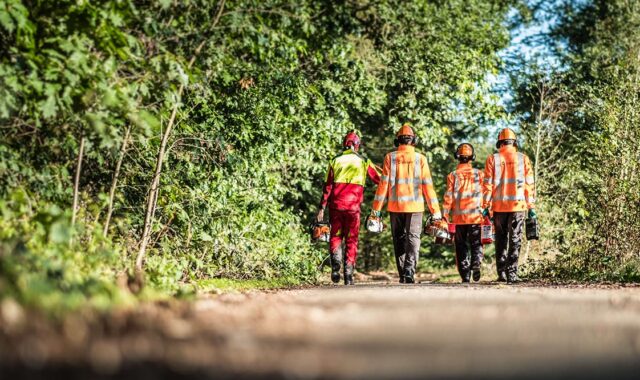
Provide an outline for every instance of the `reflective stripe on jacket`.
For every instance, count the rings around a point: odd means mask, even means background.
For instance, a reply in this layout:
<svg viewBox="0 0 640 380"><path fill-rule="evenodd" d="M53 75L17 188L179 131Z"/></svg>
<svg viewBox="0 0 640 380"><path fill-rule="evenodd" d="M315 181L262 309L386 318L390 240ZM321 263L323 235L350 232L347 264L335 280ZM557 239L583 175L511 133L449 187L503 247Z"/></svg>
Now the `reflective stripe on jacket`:
<svg viewBox="0 0 640 380"><path fill-rule="evenodd" d="M425 200L431 213L436 219L441 217L440 210L436 194L434 190L431 175L426 157L416 152L414 147L409 145L401 145L397 151L389 153L385 156L382 175L375 196L373 204L373 210L380 211L385 201L388 199L387 210L391 212L423 212Z"/></svg>
<svg viewBox="0 0 640 380"><path fill-rule="evenodd" d="M493 211L504 212L524 211L534 207L535 203L535 196L534 177L529 158L525 154L517 152L516 148L512 146L503 146L498 153L489 156L486 161L484 175L484 191L483 208L491 207Z"/></svg>
<svg viewBox="0 0 640 380"><path fill-rule="evenodd" d="M379 184L379 175L372 162L349 149L334 158L330 161L323 191L323 195L320 204L320 208L324 209L328 203L330 209L350 211L359 211L363 199L364 187L367 175L375 184Z"/></svg>
<svg viewBox="0 0 640 380"><path fill-rule="evenodd" d="M462 163L457 166L457 170L451 173L447 176L447 190L444 196L443 213L445 219L451 223L456 224L481 224L483 219L482 212L482 186L484 175L480 170L472 168L471 163Z"/></svg>

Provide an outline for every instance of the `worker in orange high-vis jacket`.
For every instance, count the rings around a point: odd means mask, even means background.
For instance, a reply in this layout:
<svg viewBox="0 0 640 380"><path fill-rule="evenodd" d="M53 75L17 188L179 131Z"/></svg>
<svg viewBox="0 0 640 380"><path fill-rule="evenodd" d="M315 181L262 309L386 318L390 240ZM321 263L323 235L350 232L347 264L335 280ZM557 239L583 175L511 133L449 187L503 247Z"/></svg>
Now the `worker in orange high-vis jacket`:
<svg viewBox="0 0 640 380"><path fill-rule="evenodd" d="M427 160L425 156L415 151L417 137L411 127L405 123L398 131L394 143L398 150L386 154L384 161L382 175L375 196L371 214L379 218L384 202L388 199L387 208L390 214L391 226L397 268L401 283L413 283L420 246L420 237L422 230L422 221L425 200L435 221L441 219L441 215Z"/></svg>
<svg viewBox="0 0 640 380"><path fill-rule="evenodd" d="M358 154L360 143L360 137L354 132L350 132L343 138L343 145L344 151L330 161L319 209L317 216L318 221L323 221L325 208L329 205L330 236L329 247L332 272L330 277L335 284L339 282L343 254L342 249L342 242L345 241L344 280L345 285L353 285L353 275L356 263L360 223L360 210L363 197L365 182L367 175L375 184L379 184L379 174L371 161Z"/></svg>
<svg viewBox="0 0 640 380"><path fill-rule="evenodd" d="M510 129L506 128L499 132L497 144L498 152L489 156L486 161L484 175L483 215L489 215L492 210L495 229L496 264L498 275L498 281L512 283L517 282L518 259L522 240L523 227L527 213L530 218L536 218L535 207L535 196L534 177L529 158L524 154L517 151L517 140L515 132Z"/></svg>
<svg viewBox="0 0 640 380"><path fill-rule="evenodd" d="M484 175L482 171L473 168L471 163L476 157L473 146L468 143L462 143L456 149L454 156L459 162L457 168L447 176L447 189L444 196L443 211L444 219L450 224L455 224L455 238L456 264L463 283L469 283L472 275L474 281L479 281L481 276L481 265L483 257L483 250L481 236L481 225L483 220L482 207L482 187Z"/></svg>

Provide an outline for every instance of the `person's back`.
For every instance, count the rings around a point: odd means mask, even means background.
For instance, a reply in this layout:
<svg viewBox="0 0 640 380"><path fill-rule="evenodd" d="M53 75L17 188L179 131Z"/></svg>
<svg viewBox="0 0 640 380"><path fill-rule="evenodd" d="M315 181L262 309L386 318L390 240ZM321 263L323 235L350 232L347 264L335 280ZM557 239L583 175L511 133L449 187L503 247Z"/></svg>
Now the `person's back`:
<svg viewBox="0 0 640 380"><path fill-rule="evenodd" d="M486 168L486 172L492 171L491 176L493 183L493 194L490 200L493 204L493 212L507 212L526 211L532 203L532 194L533 176L531 172L531 165L527 156L522 153L518 152L515 146L507 145L501 147L498 152L488 158Z"/></svg>
<svg viewBox="0 0 640 380"><path fill-rule="evenodd" d="M445 219L450 223L455 224L481 224L483 219L482 212L482 185L484 176L482 171L473 168L470 163L460 163L455 171L451 172L447 177L447 192L445 193L443 211Z"/></svg>
<svg viewBox="0 0 640 380"><path fill-rule="evenodd" d="M397 150L387 154L385 158L385 164L388 163L390 169L388 181L389 181L389 186L385 195L388 200L387 210L391 212L423 212L425 200L424 195L423 186L432 185L428 164L425 156L415 151L414 147L410 145L400 145ZM426 190L428 199L426 200L430 206L438 203L436 198L432 186Z"/></svg>
<svg viewBox="0 0 640 380"><path fill-rule="evenodd" d="M377 178L377 174L371 165L370 161L361 156L354 151L350 149L345 151L331 160L329 173L332 177L333 186L329 198L330 209L358 211L363 200L364 188L368 174L373 178Z"/></svg>

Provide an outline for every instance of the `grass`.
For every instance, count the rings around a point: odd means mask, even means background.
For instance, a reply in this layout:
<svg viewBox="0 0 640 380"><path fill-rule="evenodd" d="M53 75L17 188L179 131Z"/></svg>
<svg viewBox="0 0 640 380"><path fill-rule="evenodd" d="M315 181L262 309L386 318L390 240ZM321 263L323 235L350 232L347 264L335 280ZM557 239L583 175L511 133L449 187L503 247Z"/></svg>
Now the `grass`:
<svg viewBox="0 0 640 380"><path fill-rule="evenodd" d="M207 279L198 281L197 285L198 291L203 293L214 292L230 292L237 291L260 290L285 288L300 285L299 281L295 279L285 278L265 280L244 280L221 278L217 278L213 279Z"/></svg>

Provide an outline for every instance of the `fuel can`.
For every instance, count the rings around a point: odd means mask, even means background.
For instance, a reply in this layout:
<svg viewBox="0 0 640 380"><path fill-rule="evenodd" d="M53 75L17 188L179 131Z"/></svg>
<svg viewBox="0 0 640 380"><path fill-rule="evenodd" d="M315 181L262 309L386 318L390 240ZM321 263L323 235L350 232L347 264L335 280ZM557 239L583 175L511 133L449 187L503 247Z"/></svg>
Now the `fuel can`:
<svg viewBox="0 0 640 380"><path fill-rule="evenodd" d="M484 245L493 244L493 243L495 239L495 235L494 226L489 217L487 217L489 216L485 217L481 226L481 243Z"/></svg>

